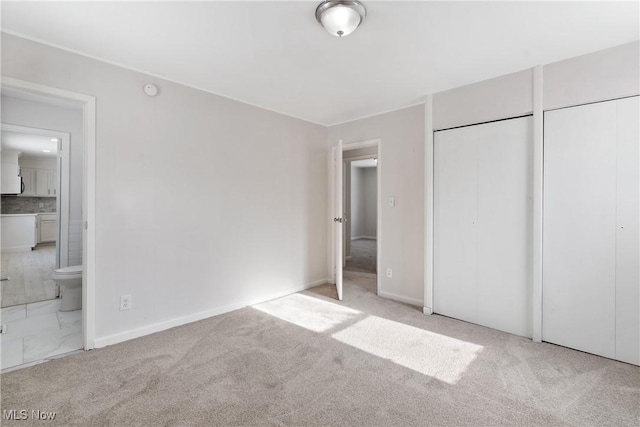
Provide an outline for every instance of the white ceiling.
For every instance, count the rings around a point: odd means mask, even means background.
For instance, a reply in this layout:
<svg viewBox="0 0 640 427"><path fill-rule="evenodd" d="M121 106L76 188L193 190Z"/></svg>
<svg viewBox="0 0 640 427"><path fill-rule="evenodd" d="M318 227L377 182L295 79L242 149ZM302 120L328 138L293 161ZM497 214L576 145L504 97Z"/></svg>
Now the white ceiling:
<svg viewBox="0 0 640 427"><path fill-rule="evenodd" d="M1 133L1 144L2 150L13 150L21 152L22 156L55 158L57 151L57 141L50 141L56 137L52 136L33 135L26 133L2 130ZM42 150L47 150L50 152L45 152Z"/></svg>
<svg viewBox="0 0 640 427"><path fill-rule="evenodd" d="M637 40L639 36L639 6L637 1L623 2L523 2L422 2L363 1L369 13L362 26L351 35L340 39L325 32L314 19L317 0L286 2L39 2L2 2L2 26L5 31L26 36L225 96L325 125L334 124L418 103L424 95L570 57Z"/></svg>

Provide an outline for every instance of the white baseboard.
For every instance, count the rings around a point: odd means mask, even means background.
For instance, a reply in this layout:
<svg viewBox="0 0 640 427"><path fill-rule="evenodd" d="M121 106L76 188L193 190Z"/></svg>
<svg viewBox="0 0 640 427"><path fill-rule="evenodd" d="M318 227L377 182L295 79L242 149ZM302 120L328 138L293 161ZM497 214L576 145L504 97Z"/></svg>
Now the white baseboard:
<svg viewBox="0 0 640 427"><path fill-rule="evenodd" d="M431 307L425 307L427 306L423 307L423 313L426 315L432 315L433 313L433 311Z"/></svg>
<svg viewBox="0 0 640 427"><path fill-rule="evenodd" d="M242 301L176 318L160 322L134 329L102 337L96 338L94 342L94 348L99 348L115 344L159 332L172 328L233 311L249 306L275 299L298 292L323 284L328 283L329 279L321 279L310 283L285 290L258 298Z"/></svg>
<svg viewBox="0 0 640 427"><path fill-rule="evenodd" d="M370 240L374 240L378 239L374 236L356 236L351 238L352 242L353 240L364 239Z"/></svg>
<svg viewBox="0 0 640 427"><path fill-rule="evenodd" d="M9 247L7 248L3 247L1 251L2 253L23 252L28 252L32 250L32 246L21 246L17 247Z"/></svg>
<svg viewBox="0 0 640 427"><path fill-rule="evenodd" d="M423 301L421 300L394 294L383 291L379 291L378 294L381 297L389 299L407 304L415 306L423 307L424 305Z"/></svg>

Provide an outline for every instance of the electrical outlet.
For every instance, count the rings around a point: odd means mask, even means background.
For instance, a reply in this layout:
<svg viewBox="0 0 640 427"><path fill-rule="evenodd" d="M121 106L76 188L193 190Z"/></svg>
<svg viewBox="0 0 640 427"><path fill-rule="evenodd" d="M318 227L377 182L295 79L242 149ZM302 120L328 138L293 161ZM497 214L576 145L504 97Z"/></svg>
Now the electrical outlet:
<svg viewBox="0 0 640 427"><path fill-rule="evenodd" d="M43 208L44 207L44 203L42 202L39 203L39 208Z"/></svg>
<svg viewBox="0 0 640 427"><path fill-rule="evenodd" d="M122 295L120 298L120 311L132 309L132 299L131 295Z"/></svg>
<svg viewBox="0 0 640 427"><path fill-rule="evenodd" d="M388 207L390 208L394 208L395 206L395 197L389 197L388 200Z"/></svg>
<svg viewBox="0 0 640 427"><path fill-rule="evenodd" d="M386 274L388 278L392 278L392 273L393 275L392 268L387 268L386 273Z"/></svg>

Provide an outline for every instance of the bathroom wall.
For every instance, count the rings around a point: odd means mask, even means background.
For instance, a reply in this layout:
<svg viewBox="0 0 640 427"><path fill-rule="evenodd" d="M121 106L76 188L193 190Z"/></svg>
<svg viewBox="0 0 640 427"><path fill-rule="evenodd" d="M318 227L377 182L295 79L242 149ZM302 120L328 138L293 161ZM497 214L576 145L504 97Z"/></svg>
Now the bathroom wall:
<svg viewBox="0 0 640 427"><path fill-rule="evenodd" d="M0 201L1 207L1 214L12 214L35 213L49 213L56 212L56 197L33 197L11 196L2 196ZM43 207L38 206L42 203Z"/></svg>

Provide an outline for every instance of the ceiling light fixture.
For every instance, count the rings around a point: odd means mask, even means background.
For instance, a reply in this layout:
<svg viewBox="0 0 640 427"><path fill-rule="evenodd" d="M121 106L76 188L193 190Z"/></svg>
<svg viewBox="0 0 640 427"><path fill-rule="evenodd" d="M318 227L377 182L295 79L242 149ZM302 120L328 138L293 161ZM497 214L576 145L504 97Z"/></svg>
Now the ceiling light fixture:
<svg viewBox="0 0 640 427"><path fill-rule="evenodd" d="M46 153L50 153L52 151L50 150L43 149L42 152Z"/></svg>
<svg viewBox="0 0 640 427"><path fill-rule="evenodd" d="M50 141L53 142L58 142L58 139L56 138L50 138Z"/></svg>
<svg viewBox="0 0 640 427"><path fill-rule="evenodd" d="M315 14L317 21L331 34L338 37L342 37L350 34L359 26L366 16L366 10L363 4L357 0L346 1L334 0L324 0L317 8Z"/></svg>

